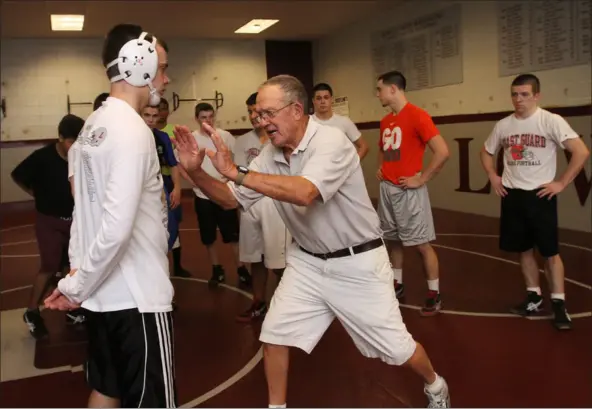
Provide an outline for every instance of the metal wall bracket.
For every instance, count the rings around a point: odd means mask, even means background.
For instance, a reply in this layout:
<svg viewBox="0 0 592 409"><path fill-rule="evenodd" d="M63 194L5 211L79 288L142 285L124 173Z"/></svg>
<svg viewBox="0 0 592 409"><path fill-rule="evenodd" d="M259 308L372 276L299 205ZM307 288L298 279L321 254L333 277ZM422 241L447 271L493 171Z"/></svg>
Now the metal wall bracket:
<svg viewBox="0 0 592 409"><path fill-rule="evenodd" d="M187 98L181 99L177 93L173 92L173 111L177 110L181 102L201 102L210 101L215 102L215 109L217 110L223 106L224 102L224 95L216 90L215 93L215 98Z"/></svg>
<svg viewBox="0 0 592 409"><path fill-rule="evenodd" d="M69 94L67 94L67 113L70 114L71 114L71 107L74 106L83 106L88 105L93 106L93 102L71 102Z"/></svg>

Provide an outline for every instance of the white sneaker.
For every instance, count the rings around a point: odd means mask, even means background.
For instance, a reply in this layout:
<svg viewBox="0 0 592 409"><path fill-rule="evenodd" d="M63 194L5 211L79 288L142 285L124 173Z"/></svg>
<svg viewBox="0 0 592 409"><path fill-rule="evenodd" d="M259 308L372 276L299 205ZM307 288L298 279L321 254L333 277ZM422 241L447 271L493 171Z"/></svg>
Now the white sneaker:
<svg viewBox="0 0 592 409"><path fill-rule="evenodd" d="M450 402L450 398L448 386L444 378L441 378L443 382L443 386L439 392L440 393L434 394L429 391L427 387L424 388L424 392L428 398L429 401L428 408L450 408L451 406Z"/></svg>

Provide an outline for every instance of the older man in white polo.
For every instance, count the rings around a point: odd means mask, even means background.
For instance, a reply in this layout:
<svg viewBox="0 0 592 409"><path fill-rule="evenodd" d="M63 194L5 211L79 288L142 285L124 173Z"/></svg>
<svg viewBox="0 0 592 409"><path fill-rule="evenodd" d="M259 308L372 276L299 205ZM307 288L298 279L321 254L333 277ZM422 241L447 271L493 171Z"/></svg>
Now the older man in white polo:
<svg viewBox="0 0 592 409"><path fill-rule="evenodd" d="M271 142L247 168L233 164L231 153L213 129L208 128L216 145L217 152L200 150L187 127L177 127L175 131L180 161L195 184L212 200L229 209L239 207L245 210L264 197L271 197L294 240L287 254L286 270L273 298L259 338L264 344L266 372L270 407L286 407L289 347L297 347L310 353L336 316L340 320L363 355L380 359L389 364L407 366L423 379L431 407L449 407L450 400L447 382L435 372L423 347L413 339L403 322L392 284L393 275L387 251L382 240L378 217L370 201L356 149L341 130L313 122L306 113L307 94L301 82L294 77L284 75L270 78L259 88L256 108L258 120L265 129ZM230 181L226 183L213 179L200 167L206 153L219 172Z"/></svg>

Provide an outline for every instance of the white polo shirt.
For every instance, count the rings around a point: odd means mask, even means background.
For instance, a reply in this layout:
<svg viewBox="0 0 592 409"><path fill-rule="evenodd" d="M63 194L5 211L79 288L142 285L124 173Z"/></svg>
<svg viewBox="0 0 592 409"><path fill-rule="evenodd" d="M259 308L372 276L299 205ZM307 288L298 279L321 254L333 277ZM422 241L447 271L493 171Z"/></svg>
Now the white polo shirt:
<svg viewBox="0 0 592 409"><path fill-rule="evenodd" d="M64 295L92 311L102 312L136 308L141 312L166 312L172 310L173 289L169 277L166 199L153 134L138 113L124 101L109 96L101 109L91 114L69 157L71 171L74 182L74 210L69 250L71 267L79 269L75 274L60 280L58 287Z"/></svg>
<svg viewBox="0 0 592 409"><path fill-rule="evenodd" d="M217 151L215 146L211 138L200 130L197 130L192 133L198 145L199 149L203 149ZM205 155L202 165L202 169L210 176L220 181L225 182L228 180L216 170L209 157ZM231 152L234 150L235 139L233 135L226 131L216 127L216 131ZM210 200L199 188L195 187L193 189L196 196L205 199Z"/></svg>
<svg viewBox="0 0 592 409"><path fill-rule="evenodd" d="M349 117L333 113L333 114L329 119L325 120L318 118L314 113L311 117L317 122L324 125L334 126L344 132L348 138L352 143L359 139L361 137L361 133L353 122Z"/></svg>
<svg viewBox="0 0 592 409"><path fill-rule="evenodd" d="M505 187L526 190L533 190L538 188L542 185L553 181L556 175L557 153L557 147L564 149L563 142L569 139L579 138L579 136L562 117L539 107L530 117L522 119L512 114L497 122L492 132L485 143L485 149L490 155L495 155L500 148L504 150L503 160L504 166L502 177L502 183Z"/></svg>
<svg viewBox="0 0 592 409"><path fill-rule="evenodd" d="M322 125L309 119L305 135L287 162L281 149L268 144L252 162L249 167L253 171L270 174L304 177L314 184L321 194L318 200L306 207L273 200L287 228L297 243L308 251L319 253L326 253L361 244L380 237L382 233L379 226L379 219L369 197L357 152L353 144L348 143L344 133L333 127ZM229 182L228 184L242 208L246 210L264 196L256 191Z"/></svg>

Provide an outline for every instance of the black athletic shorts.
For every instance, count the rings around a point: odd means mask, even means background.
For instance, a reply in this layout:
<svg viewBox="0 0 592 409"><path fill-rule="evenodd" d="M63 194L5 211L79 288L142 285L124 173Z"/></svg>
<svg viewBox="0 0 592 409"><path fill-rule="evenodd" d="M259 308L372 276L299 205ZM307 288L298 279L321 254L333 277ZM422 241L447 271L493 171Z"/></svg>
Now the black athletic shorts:
<svg viewBox="0 0 592 409"><path fill-rule="evenodd" d="M87 382L92 389L108 397L120 399L121 407L171 408L177 406L177 402L174 365L174 343L172 313L141 313L136 309L108 312L98 312L86 311L89 340L88 349L88 360L85 366Z"/></svg>
<svg viewBox="0 0 592 409"><path fill-rule="evenodd" d="M196 196L194 202L194 208L196 213L200 231L200 236L202 243L207 246L211 245L216 241L217 233L218 227L224 243L237 243L239 240L239 225L238 210L234 209L226 210L211 200L201 198Z"/></svg>
<svg viewBox="0 0 592 409"><path fill-rule="evenodd" d="M35 226L35 230L40 257L41 265L40 272L54 274L60 272L69 272L69 264L68 249L70 236L71 218L66 218L51 216L37 212Z"/></svg>
<svg viewBox="0 0 592 409"><path fill-rule="evenodd" d="M502 198L501 205L500 234L500 248L505 251L512 252L523 252L536 247L543 257L548 258L559 254L558 232L557 195L549 200L548 197L541 198L537 197L537 193L540 189L530 191L506 188L508 194Z"/></svg>

